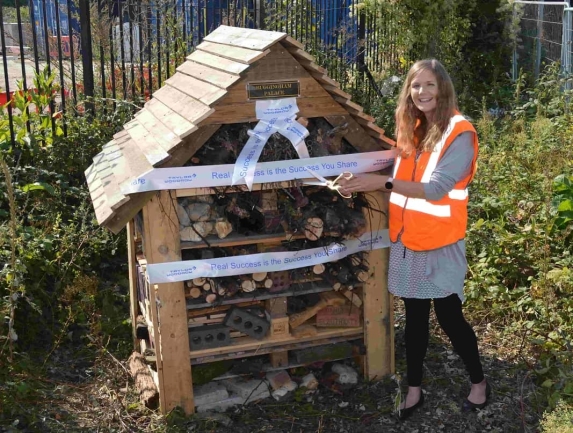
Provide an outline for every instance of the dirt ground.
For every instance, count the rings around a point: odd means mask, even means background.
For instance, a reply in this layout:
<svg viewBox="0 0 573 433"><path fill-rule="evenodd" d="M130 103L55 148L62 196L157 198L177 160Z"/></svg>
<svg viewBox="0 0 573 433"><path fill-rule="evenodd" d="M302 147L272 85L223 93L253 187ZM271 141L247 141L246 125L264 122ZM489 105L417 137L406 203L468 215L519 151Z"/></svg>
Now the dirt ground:
<svg viewBox="0 0 573 433"><path fill-rule="evenodd" d="M47 377L42 378L41 400L21 407L21 415L16 414L0 431L11 432L143 432L300 433L388 433L399 432L410 433L435 432L460 433L485 432L510 433L538 431L540 413L535 412L541 393L514 342L500 340L493 329L474 321L474 328L479 337L485 373L494 390L488 406L477 413L461 413L460 406L469 389L469 382L463 364L434 322L425 368L424 390L426 403L412 418L404 422L397 421L394 408L406 386L399 378L405 369L403 334L403 315L398 311L396 315L396 376L375 382L360 381L358 385L342 386L335 382L329 362L289 371L294 381L312 371L321 383L315 392L299 389L281 401L268 399L230 409L225 413L186 417L178 410L164 417L157 411L148 410L140 404L124 359L119 359L103 348L91 347L91 356L84 347L74 351L63 349L52 355Z"/></svg>

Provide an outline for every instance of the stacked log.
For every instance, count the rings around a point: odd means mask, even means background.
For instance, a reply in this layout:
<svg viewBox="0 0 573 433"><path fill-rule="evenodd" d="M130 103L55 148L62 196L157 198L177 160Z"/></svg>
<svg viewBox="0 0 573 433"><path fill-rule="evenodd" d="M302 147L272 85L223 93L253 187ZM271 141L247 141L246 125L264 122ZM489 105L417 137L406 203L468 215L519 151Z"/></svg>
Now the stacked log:
<svg viewBox="0 0 573 433"><path fill-rule="evenodd" d="M258 273L242 275L237 277L205 278L197 278L186 281L186 293L188 297L195 299L204 299L206 303L215 304L219 299L230 298L234 296L239 292L246 293L251 293L258 290L270 289L273 285L273 281L269 276L267 272L258 272Z"/></svg>
<svg viewBox="0 0 573 433"><path fill-rule="evenodd" d="M187 297L213 304L235 296L240 293L256 297L258 292L280 293L290 288L293 282L299 283L323 281L336 291L349 292L360 286L370 278L366 265L362 263L360 257L352 257L348 259L342 259L337 261L317 264L311 267L297 269L292 271L258 272L236 276L213 278L197 278L186 281L186 293ZM345 295L350 299L351 295Z"/></svg>

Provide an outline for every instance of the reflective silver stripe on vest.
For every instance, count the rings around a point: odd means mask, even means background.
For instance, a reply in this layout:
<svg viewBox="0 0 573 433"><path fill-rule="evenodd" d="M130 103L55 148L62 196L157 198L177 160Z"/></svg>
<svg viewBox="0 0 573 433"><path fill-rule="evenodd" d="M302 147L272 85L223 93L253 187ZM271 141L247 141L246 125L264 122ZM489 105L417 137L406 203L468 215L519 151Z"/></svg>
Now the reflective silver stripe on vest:
<svg viewBox="0 0 573 433"><path fill-rule="evenodd" d="M464 200L468 198L468 189L454 189L448 193L449 198L453 200Z"/></svg>
<svg viewBox="0 0 573 433"><path fill-rule="evenodd" d="M446 141L448 137L453 130L456 124L466 119L461 115L456 115L451 118L449 123L439 142L435 146L431 154L427 165L421 180L422 183L429 183L431 175L435 169L440 156L444 147Z"/></svg>
<svg viewBox="0 0 573 433"><path fill-rule="evenodd" d="M403 208L406 204L406 209L413 210L435 216L440 217L450 217L451 215L450 205L439 205L433 204L424 199L418 198L408 198L400 194L392 192L390 198L390 202Z"/></svg>

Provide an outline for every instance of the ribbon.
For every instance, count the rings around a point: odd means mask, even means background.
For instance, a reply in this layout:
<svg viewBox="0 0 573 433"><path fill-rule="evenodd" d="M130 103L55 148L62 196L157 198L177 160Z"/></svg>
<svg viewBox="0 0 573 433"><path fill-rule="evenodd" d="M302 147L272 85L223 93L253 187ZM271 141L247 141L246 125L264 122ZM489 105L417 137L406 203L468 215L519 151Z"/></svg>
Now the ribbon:
<svg viewBox="0 0 573 433"><path fill-rule="evenodd" d="M390 242L388 230L380 230L366 233L359 238L331 244L327 247L320 247L295 251L262 253L203 260L194 260L151 264L147 264L147 274L150 284L177 282L202 277L218 277L240 275L258 272L271 272L304 267L338 260L356 252L390 247Z"/></svg>
<svg viewBox="0 0 573 433"><path fill-rule="evenodd" d="M257 163L254 178L256 183L267 183L289 181L310 177L307 167L322 176L336 176L345 171L350 171L354 173L364 173L377 171L392 165L396 154L394 150L381 151L320 157L305 159L286 160ZM155 168L122 185L120 189L123 194L129 194L159 190L220 187L230 186L234 167L231 163L226 165L196 166L165 168Z"/></svg>
<svg viewBox="0 0 573 433"><path fill-rule="evenodd" d="M232 179L232 186L244 182L252 191L257 163L264 147L271 135L277 132L286 137L292 144L300 158L310 158L304 139L310 134L306 128L295 120L296 114L299 110L294 97L281 99L256 101L256 116L259 122L254 129L248 131L249 138L238 157L234 167Z"/></svg>

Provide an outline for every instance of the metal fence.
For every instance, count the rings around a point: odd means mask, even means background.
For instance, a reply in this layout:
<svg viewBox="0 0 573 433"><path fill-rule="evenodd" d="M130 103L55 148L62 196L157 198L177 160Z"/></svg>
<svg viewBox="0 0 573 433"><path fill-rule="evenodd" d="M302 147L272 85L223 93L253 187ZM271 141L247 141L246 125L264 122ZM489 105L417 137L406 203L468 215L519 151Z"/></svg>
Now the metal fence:
<svg viewBox="0 0 573 433"><path fill-rule="evenodd" d="M28 8L22 8L17 0L15 10L10 7L11 24L4 21L4 5L0 9L0 32L3 66L0 79L0 102L9 101L18 81L25 90L31 88L34 74L46 67L55 72L60 89L54 110L66 111L80 109L86 97L108 98L110 105L119 100L143 101L159 88L204 36L222 24L244 27L284 31L304 43L306 47L344 88L359 87L367 91L378 90L371 70L402 70L405 55L393 49L392 14L388 9L371 8L369 14L359 7L359 0L30 0ZM7 105L11 126L13 113Z"/></svg>
<svg viewBox="0 0 573 433"><path fill-rule="evenodd" d="M562 73L569 77L573 72L572 60L573 54L573 9L568 1L533 1L515 0L513 7L513 19L518 26L513 55L513 67L512 74L514 81L522 70L530 73L537 80L544 65L559 62Z"/></svg>

